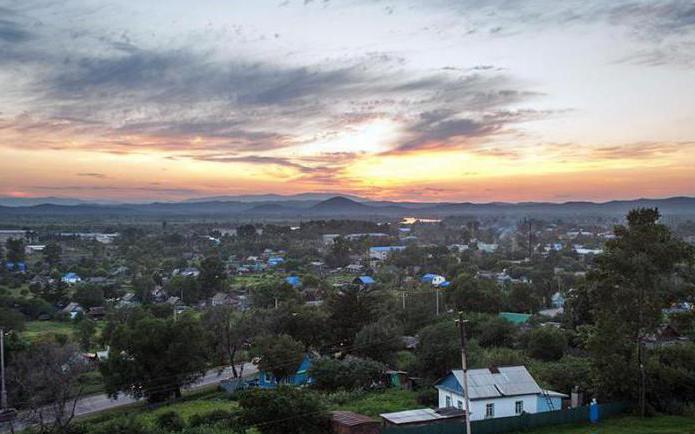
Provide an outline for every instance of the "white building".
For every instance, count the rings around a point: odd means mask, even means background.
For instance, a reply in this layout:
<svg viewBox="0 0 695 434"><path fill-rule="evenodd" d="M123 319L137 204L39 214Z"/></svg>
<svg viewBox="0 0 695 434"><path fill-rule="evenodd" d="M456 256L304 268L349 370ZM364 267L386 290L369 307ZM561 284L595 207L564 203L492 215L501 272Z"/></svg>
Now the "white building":
<svg viewBox="0 0 695 434"><path fill-rule="evenodd" d="M378 247L371 247L369 250L369 255L370 259L379 260L383 260L387 259L389 255L393 252L397 251L401 251L405 249L405 246L382 246Z"/></svg>
<svg viewBox="0 0 695 434"><path fill-rule="evenodd" d="M498 248L498 244L478 242L477 245L478 250L487 253L492 253L496 252Z"/></svg>
<svg viewBox="0 0 695 434"><path fill-rule="evenodd" d="M519 415L523 413L536 413L562 409L562 399L566 395L541 389L524 366L509 366L496 368L472 369L468 371L468 386L470 401L470 421ZM455 370L434 384L438 391L439 408L454 407L465 410L465 405L463 389L463 370Z"/></svg>

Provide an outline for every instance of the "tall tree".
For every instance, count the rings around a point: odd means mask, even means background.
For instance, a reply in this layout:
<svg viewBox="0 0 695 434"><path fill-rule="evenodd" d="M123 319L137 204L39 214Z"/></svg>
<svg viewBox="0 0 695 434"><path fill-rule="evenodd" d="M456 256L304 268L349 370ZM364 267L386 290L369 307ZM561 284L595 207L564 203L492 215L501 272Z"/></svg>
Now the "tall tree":
<svg viewBox="0 0 695 434"><path fill-rule="evenodd" d="M190 315L183 315L176 320L170 319L158 319L147 315L117 326L112 333L110 343L110 357L101 369L104 378L107 393L112 396L117 396L120 391L138 398L143 397L152 402L161 402L173 396L180 397L182 387L195 381L204 374L208 355L205 339L200 338L206 334L198 321Z"/></svg>
<svg viewBox="0 0 695 434"><path fill-rule="evenodd" d="M279 383L291 375L295 373L304 356L304 345L300 342L296 341L287 335L282 334L280 335L271 335L260 338L254 343L254 354L260 357L259 368L264 371L272 373Z"/></svg>
<svg viewBox="0 0 695 434"><path fill-rule="evenodd" d="M593 355L594 367L599 390L606 397L636 398L643 402L644 371L639 368L644 365L644 351L643 338L656 332L661 320L661 309L668 306L671 299L674 276L678 269L678 264L693 260L692 248L672 235L668 227L659 223L660 214L657 209L635 209L627 215L627 226L615 226L615 239L606 242L606 251L596 259L596 270L588 275L590 297L594 306L595 332L588 343Z"/></svg>
<svg viewBox="0 0 695 434"><path fill-rule="evenodd" d="M200 265L200 274L198 278L203 294L209 296L223 289L226 275L225 265L218 256L211 256L205 258Z"/></svg>
<svg viewBox="0 0 695 434"><path fill-rule="evenodd" d="M248 313L238 311L234 308L230 306L215 306L206 312L202 318L202 326L207 330L213 352L213 360L218 364L227 365L231 365L234 378L240 377L244 372L237 370L238 354L258 331L252 315Z"/></svg>
<svg viewBox="0 0 695 434"><path fill-rule="evenodd" d="M43 251L43 257L46 262L50 267L54 267L58 265L61 261L62 249L59 243L55 242L49 242L45 247Z"/></svg>
<svg viewBox="0 0 695 434"><path fill-rule="evenodd" d="M23 239L17 239L11 238L6 241L6 246L7 252L6 256L8 262L21 262L25 260L25 245Z"/></svg>

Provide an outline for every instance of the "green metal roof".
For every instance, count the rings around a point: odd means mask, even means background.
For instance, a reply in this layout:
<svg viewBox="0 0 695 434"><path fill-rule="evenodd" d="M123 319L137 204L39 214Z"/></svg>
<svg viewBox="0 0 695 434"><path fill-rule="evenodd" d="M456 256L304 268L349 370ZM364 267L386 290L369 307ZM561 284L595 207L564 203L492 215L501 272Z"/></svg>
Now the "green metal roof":
<svg viewBox="0 0 695 434"><path fill-rule="evenodd" d="M501 312L498 316L508 321L518 325L526 323L532 315L528 314L508 312Z"/></svg>

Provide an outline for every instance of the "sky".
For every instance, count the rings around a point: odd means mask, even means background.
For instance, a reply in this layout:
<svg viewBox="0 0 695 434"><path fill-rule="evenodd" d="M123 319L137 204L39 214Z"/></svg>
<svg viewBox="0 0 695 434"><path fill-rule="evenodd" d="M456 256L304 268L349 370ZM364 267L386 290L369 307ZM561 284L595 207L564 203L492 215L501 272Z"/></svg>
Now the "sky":
<svg viewBox="0 0 695 434"><path fill-rule="evenodd" d="M223 195L341 191L374 199L421 201L537 201L604 200L695 195L695 5L692 1L339 0L140 0L0 0L0 196L27 197L56 196L127 201L170 200Z"/></svg>

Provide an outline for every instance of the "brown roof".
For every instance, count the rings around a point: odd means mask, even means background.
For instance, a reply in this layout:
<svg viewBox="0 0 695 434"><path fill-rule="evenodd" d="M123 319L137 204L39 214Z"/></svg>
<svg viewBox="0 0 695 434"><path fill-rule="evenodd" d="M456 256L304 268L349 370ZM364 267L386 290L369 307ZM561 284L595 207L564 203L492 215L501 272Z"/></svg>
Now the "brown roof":
<svg viewBox="0 0 695 434"><path fill-rule="evenodd" d="M366 423L372 423L376 422L376 420L364 415L356 413L349 411L332 411L332 420L342 425L349 426L353 426L360 425Z"/></svg>

